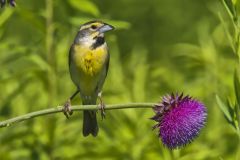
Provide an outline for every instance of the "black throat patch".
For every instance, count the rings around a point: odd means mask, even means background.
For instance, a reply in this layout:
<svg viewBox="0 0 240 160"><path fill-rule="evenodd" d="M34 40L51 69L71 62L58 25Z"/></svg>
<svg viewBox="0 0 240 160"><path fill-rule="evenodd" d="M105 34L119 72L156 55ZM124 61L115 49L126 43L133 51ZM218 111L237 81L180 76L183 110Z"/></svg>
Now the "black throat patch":
<svg viewBox="0 0 240 160"><path fill-rule="evenodd" d="M105 43L105 41L104 37L100 36L95 38L96 40L92 45L92 49L95 49L99 47Z"/></svg>

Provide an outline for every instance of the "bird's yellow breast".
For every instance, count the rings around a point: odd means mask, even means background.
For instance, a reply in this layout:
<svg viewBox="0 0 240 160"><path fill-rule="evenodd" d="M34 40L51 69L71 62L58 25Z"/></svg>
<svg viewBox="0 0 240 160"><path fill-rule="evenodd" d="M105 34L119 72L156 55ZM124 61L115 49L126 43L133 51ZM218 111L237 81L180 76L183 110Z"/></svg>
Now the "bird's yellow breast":
<svg viewBox="0 0 240 160"><path fill-rule="evenodd" d="M107 48L104 46L99 47L95 49L93 49L79 45L75 45L73 49L74 49L73 59L77 68L80 72L84 72L87 76L88 75L92 76L99 73L102 69L105 63L106 58L108 53L107 52Z"/></svg>

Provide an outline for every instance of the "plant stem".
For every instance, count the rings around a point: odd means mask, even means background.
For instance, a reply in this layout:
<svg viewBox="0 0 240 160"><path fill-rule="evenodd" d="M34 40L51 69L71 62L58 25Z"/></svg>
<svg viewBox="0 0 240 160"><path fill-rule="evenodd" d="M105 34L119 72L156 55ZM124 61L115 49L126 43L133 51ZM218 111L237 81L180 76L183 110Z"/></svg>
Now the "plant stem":
<svg viewBox="0 0 240 160"><path fill-rule="evenodd" d="M46 0L46 54L47 62L49 65L51 69L48 72L48 105L51 106L52 106L54 102L54 98L56 98L56 63L56 59L53 47L53 35L54 31L53 14L53 0Z"/></svg>
<svg viewBox="0 0 240 160"><path fill-rule="evenodd" d="M49 107L53 105L55 103L56 95L56 86L57 82L56 75L56 58L54 50L54 25L53 18L54 10L53 0L47 0L45 1L46 5L46 50L47 62L50 67L50 70L48 70L48 105ZM56 118L57 117L53 116L49 118L49 123L45 126L48 134L48 140L46 144L47 148L48 148L46 152L50 160L54 159L53 157L55 138Z"/></svg>
<svg viewBox="0 0 240 160"><path fill-rule="evenodd" d="M0 128L5 127L7 127L15 123L16 123L28 120L33 118L47 115L56 113L63 112L63 106L56 106L58 107L47 109L41 110L29 113L13 118L0 122ZM130 103L126 104L121 104L107 105L105 108L105 110L121 109L134 108L153 108L155 104L156 103ZM79 105L75 106L73 106L70 108L74 111L91 110L99 110L99 106L97 105Z"/></svg>

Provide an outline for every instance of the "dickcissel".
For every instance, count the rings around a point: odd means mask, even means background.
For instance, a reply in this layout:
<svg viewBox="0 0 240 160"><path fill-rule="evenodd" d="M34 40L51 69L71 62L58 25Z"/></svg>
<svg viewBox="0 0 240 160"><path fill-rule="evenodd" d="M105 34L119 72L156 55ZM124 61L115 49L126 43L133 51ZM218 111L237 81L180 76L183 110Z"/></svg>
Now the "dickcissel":
<svg viewBox="0 0 240 160"><path fill-rule="evenodd" d="M109 54L107 45L104 38L104 33L114 29L114 27L108 24L101 21L91 21L82 25L76 36L72 45L69 52L69 69L72 81L77 86L77 91L70 97L68 101L65 105L65 109L64 113L68 118L68 114L71 114L70 103L71 99L76 96L79 92L82 100L82 105L92 105L96 104L97 99L99 96L102 109L102 117L105 116L103 108L104 106L101 99L101 91L108 71L110 54ZM86 136L90 135L97 136L99 128L98 127L96 115L96 111L85 110L87 111L83 111L83 135Z"/></svg>

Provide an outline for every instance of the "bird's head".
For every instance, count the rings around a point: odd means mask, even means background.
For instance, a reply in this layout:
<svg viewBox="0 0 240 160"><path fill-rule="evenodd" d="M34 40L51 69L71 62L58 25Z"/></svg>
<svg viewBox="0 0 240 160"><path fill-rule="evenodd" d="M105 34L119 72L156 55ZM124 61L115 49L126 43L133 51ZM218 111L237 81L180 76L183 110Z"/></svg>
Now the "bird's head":
<svg viewBox="0 0 240 160"><path fill-rule="evenodd" d="M89 45L93 43L100 37L100 38L104 38L104 33L108 31L113 30L114 28L113 26L108 24L101 21L91 21L81 25L81 26L75 39L75 43L83 43L88 44L89 42Z"/></svg>

